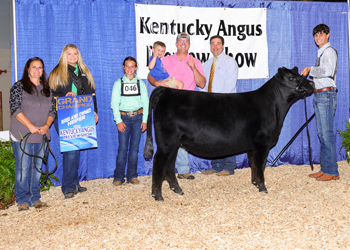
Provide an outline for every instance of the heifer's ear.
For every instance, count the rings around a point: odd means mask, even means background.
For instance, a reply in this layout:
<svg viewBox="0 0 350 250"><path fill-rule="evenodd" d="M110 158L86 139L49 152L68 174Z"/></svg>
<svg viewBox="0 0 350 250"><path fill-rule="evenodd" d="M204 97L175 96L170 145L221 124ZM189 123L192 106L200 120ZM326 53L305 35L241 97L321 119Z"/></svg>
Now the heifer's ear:
<svg viewBox="0 0 350 250"><path fill-rule="evenodd" d="M279 68L277 74L275 76L278 81L283 81L283 77L285 68L283 67L281 68Z"/></svg>
<svg viewBox="0 0 350 250"><path fill-rule="evenodd" d="M298 68L295 66L291 71L297 74L298 74Z"/></svg>

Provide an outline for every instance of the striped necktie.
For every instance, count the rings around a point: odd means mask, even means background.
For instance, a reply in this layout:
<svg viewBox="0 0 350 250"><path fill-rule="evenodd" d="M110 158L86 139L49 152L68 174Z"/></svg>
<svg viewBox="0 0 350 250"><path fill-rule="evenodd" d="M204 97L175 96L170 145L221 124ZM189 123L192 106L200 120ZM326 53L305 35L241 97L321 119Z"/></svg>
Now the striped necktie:
<svg viewBox="0 0 350 250"><path fill-rule="evenodd" d="M216 63L217 57L214 57L213 62L211 68L210 75L209 79L208 92L212 92L212 83L214 75Z"/></svg>

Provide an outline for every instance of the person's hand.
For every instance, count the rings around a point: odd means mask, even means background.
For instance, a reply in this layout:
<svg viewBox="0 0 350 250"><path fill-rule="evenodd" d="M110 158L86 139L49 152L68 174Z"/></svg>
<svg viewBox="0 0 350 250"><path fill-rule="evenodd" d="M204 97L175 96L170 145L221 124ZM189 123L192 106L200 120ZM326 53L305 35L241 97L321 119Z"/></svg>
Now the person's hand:
<svg viewBox="0 0 350 250"><path fill-rule="evenodd" d="M68 96L73 96L73 97L77 95L78 94L76 94L73 92L69 92L65 95Z"/></svg>
<svg viewBox="0 0 350 250"><path fill-rule="evenodd" d="M38 127L33 125L30 125L32 126L28 126L30 127L28 128L32 135L33 134L38 134L40 132Z"/></svg>
<svg viewBox="0 0 350 250"><path fill-rule="evenodd" d="M125 128L126 126L124 122L121 122L117 124L117 127L120 132L125 132Z"/></svg>
<svg viewBox="0 0 350 250"><path fill-rule="evenodd" d="M161 81L156 81L158 82L157 86L169 87L166 83L169 81L166 79Z"/></svg>
<svg viewBox="0 0 350 250"><path fill-rule="evenodd" d="M142 132L144 132L147 128L147 123L142 122L141 125Z"/></svg>
<svg viewBox="0 0 350 250"><path fill-rule="evenodd" d="M300 74L304 76L307 76L309 73L311 69L311 67L306 67L305 69L304 67L304 71L303 69Z"/></svg>
<svg viewBox="0 0 350 250"><path fill-rule="evenodd" d="M153 57L158 58L159 57L159 53L154 50L156 49L152 48L152 55Z"/></svg>
<svg viewBox="0 0 350 250"><path fill-rule="evenodd" d="M48 124L46 124L40 127L39 128L39 134L43 135L46 134L46 133L49 128Z"/></svg>
<svg viewBox="0 0 350 250"><path fill-rule="evenodd" d="M195 67L195 63L193 59L192 55L190 55L190 60L188 61L187 62L188 65L193 71Z"/></svg>
<svg viewBox="0 0 350 250"><path fill-rule="evenodd" d="M98 122L98 116L96 112L94 112L95 124L99 123Z"/></svg>
<svg viewBox="0 0 350 250"><path fill-rule="evenodd" d="M152 56L155 57L157 56L154 48L152 48Z"/></svg>

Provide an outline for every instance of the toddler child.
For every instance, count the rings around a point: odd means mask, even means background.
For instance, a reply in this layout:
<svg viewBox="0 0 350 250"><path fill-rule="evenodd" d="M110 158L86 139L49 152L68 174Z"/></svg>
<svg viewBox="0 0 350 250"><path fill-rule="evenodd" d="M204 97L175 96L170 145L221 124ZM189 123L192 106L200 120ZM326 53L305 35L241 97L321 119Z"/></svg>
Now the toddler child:
<svg viewBox="0 0 350 250"><path fill-rule="evenodd" d="M158 41L153 44L152 52L152 56L150 57L149 66L151 76L157 80L158 81L165 80L163 79L167 79L169 80L164 83L170 87L175 87L178 89L183 89L183 82L175 79L174 77L170 78L169 79L169 75L167 71L164 67L160 59L164 56L165 52L166 46L163 42Z"/></svg>

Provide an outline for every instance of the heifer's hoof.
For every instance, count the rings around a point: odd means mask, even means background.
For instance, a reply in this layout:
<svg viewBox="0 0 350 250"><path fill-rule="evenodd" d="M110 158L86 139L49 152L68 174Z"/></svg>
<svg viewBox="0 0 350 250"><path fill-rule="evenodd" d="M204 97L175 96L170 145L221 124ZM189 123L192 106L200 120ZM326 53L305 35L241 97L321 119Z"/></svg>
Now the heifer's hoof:
<svg viewBox="0 0 350 250"><path fill-rule="evenodd" d="M154 197L156 201L160 201L164 202L164 200L162 196L160 195L156 195L158 196L154 196Z"/></svg>
<svg viewBox="0 0 350 250"><path fill-rule="evenodd" d="M171 189L176 193L182 195L184 194L181 188L179 187Z"/></svg>
<svg viewBox="0 0 350 250"><path fill-rule="evenodd" d="M184 192L182 190L179 192L174 192L180 195L184 195Z"/></svg>
<svg viewBox="0 0 350 250"><path fill-rule="evenodd" d="M257 183L253 183L252 181L252 183L255 187L259 189L259 186ZM259 191L260 191L261 190L259 190Z"/></svg>
<svg viewBox="0 0 350 250"><path fill-rule="evenodd" d="M269 192L265 189L267 188L263 189L259 189L259 192L262 192L267 194Z"/></svg>

